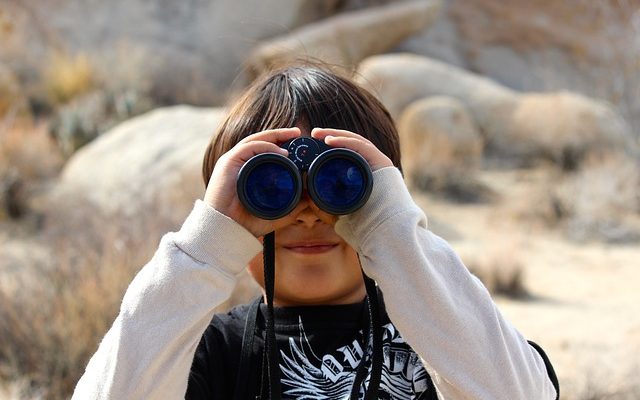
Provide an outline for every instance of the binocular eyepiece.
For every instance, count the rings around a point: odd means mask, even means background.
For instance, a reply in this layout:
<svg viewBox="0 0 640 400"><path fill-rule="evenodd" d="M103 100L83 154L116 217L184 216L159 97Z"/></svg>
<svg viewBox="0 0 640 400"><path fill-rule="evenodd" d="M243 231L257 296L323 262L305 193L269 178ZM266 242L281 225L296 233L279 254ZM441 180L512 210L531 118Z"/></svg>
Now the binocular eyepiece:
<svg viewBox="0 0 640 400"><path fill-rule="evenodd" d="M342 148L332 148L321 141L310 137L299 137L284 143L281 147L289 151L288 157L273 153L265 153L257 155L248 160L239 171L237 182L237 191L239 199L248 211L260 218L269 220L281 218L291 212L299 202L305 186L311 199L321 210L334 215L342 215L352 213L364 205L371 193L373 181L370 167L364 158L354 151Z"/></svg>

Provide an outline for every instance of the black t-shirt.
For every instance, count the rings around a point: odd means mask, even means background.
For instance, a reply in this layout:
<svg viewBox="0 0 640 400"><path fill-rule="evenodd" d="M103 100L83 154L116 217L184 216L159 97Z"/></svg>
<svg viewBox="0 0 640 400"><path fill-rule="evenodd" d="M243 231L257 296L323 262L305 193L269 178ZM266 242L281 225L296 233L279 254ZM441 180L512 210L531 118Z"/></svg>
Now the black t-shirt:
<svg viewBox="0 0 640 400"><path fill-rule="evenodd" d="M362 328L367 317L364 303L349 305L290 307L275 309L275 324L276 338L279 351L280 379L283 399L348 399L355 376L356 369L364 353ZM191 370L186 396L187 400L232 400L238 388L246 393L243 398L254 399L259 392L262 379L265 307L263 303L258 314L256 332L247 375L238 379L244 328L250 307L246 305L236 307L226 314L215 315L205 332L197 349ZM379 399L410 399L433 400L437 399L431 380L417 355L402 338L387 316L382 315L384 360L379 395Z"/></svg>

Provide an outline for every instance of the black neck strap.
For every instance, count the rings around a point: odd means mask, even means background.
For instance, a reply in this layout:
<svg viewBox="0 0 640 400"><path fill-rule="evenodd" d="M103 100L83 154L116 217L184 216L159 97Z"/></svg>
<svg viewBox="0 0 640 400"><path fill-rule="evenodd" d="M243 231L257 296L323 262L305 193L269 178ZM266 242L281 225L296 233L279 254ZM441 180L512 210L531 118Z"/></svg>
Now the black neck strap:
<svg viewBox="0 0 640 400"><path fill-rule="evenodd" d="M363 277L365 284L367 295L367 300L366 304L368 309L369 318L363 329L363 333L365 340L364 354L357 370L351 394L351 400L357 400L359 397L360 388L366 377L366 370L365 365L368 352L368 348L369 340L371 340L372 349L371 360L371 375L364 398L366 400L371 400L378 399L379 386L381 381L381 377L383 361L382 334L382 326L380 318L380 306L377 289L375 282L363 273Z"/></svg>
<svg viewBox="0 0 640 400"><path fill-rule="evenodd" d="M250 305L245 323L242 343L241 354L234 392L234 400L245 400L250 398L247 392L249 388L247 377L249 377L252 366L252 358L254 346L254 341L258 316L259 307L262 302L262 297L258 297Z"/></svg>
<svg viewBox="0 0 640 400"><path fill-rule="evenodd" d="M271 232L264 236L263 245L264 267L264 281L267 306L265 347L267 362L270 400L280 400L281 394L279 367L279 359L275 333L273 302L275 286L275 233Z"/></svg>

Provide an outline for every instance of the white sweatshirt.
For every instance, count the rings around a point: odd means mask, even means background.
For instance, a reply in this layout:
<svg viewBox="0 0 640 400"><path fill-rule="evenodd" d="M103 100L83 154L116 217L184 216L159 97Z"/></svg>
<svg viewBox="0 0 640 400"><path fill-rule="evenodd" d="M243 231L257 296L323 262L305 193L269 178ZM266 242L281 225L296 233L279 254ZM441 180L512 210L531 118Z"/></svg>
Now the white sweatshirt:
<svg viewBox="0 0 640 400"><path fill-rule="evenodd" d="M340 218L334 229L359 253L363 269L383 290L388 315L407 342L422 358L442 399L531 400L554 400L556 394L541 357L501 314L478 279L471 275L448 244L428 230L425 214L413 201L398 170L392 167L374 171L374 189L368 202L357 212ZM199 200L179 231L164 236L155 255L133 280L124 297L119 314L89 363L74 392L73 400L183 399L194 354L203 332L211 320L215 308L230 296L238 277L250 260L262 250L260 242L242 226Z"/></svg>

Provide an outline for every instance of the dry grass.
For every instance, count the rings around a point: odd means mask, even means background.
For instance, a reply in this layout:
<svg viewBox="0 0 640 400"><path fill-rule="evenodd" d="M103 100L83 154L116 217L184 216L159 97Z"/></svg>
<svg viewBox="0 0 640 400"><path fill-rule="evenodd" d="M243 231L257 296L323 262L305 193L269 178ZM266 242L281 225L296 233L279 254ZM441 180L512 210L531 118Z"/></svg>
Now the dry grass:
<svg viewBox="0 0 640 400"><path fill-rule="evenodd" d="M629 389L622 389L610 391L594 387L586 387L582 393L575 397L576 400L636 400L640 398L640 387L637 387Z"/></svg>
<svg viewBox="0 0 640 400"><path fill-rule="evenodd" d="M96 348L97 340L105 331L117 309L118 299L131 275L125 272L130 270L124 260L108 265L96 266L105 263L94 253L95 263L76 263L70 255L57 256L63 258L51 268L36 268L28 275L24 274L14 279L14 290L6 289L0 292L0 358L2 362L1 377L8 380L28 379L35 388L47 388L49 398L62 398L70 393L88 358Z"/></svg>
<svg viewBox="0 0 640 400"><path fill-rule="evenodd" d="M4 118L9 117L16 113L18 109L24 107L24 97L21 92L21 88L18 80L14 73L4 66L0 65L0 118Z"/></svg>
<svg viewBox="0 0 640 400"><path fill-rule="evenodd" d="M0 221L8 218L17 218L23 216L29 208L28 202L32 192L37 190L40 185L57 175L62 167L62 158L58 149L48 134L46 125L42 123L35 126L29 121L21 120L16 122L5 119L4 126L0 126Z"/></svg>
<svg viewBox="0 0 640 400"><path fill-rule="evenodd" d="M487 186L477 179L473 171L468 171L452 169L451 170L442 172L438 171L434 173L423 171L417 172L411 175L411 185L416 189L424 191L440 196L449 201L462 204L481 203L489 203L498 199L499 196Z"/></svg>
<svg viewBox="0 0 640 400"><path fill-rule="evenodd" d="M63 160L55 144L48 133L46 122L40 122L35 125L31 122L26 120L8 122L0 132L0 171L4 171L14 167L26 181L48 179L56 176L62 167Z"/></svg>
<svg viewBox="0 0 640 400"><path fill-rule="evenodd" d="M563 183L557 187L554 194L560 207L565 214L563 223L569 237L575 240L584 241L596 239L614 243L630 243L640 241L640 160L627 157L614 156L596 160L592 160L580 171L573 175L567 177Z"/></svg>
<svg viewBox="0 0 640 400"><path fill-rule="evenodd" d="M477 248L470 248L466 249L462 245L462 258L469 271L480 279L480 280L492 295L502 296L513 299L526 299L530 297L530 292L527 288L526 282L525 265L522 259L521 252L518 251L518 245L514 238L496 237L492 245L484 247L481 250Z"/></svg>
<svg viewBox="0 0 640 400"><path fill-rule="evenodd" d="M635 400L640 399L640 381L637 375L637 366L628 371L623 382L614 386L607 384L610 371L599 370L597 366L592 366L585 372L586 378L582 386L573 392L569 391L568 393L563 394L563 398L570 400ZM598 371L596 372L588 372L590 371Z"/></svg>
<svg viewBox="0 0 640 400"><path fill-rule="evenodd" d="M96 83L96 73L95 68L87 55L80 53L72 55L64 52L54 52L49 56L49 60L45 63L43 72L45 85L47 93L53 104L63 104L67 102L71 99L92 89Z"/></svg>
<svg viewBox="0 0 640 400"><path fill-rule="evenodd" d="M529 292L526 287L524 270L521 263L508 257L498 257L479 263L473 263L468 266L470 272L479 278L492 295L496 295L503 296L515 299L525 299L529 297Z"/></svg>
<svg viewBox="0 0 640 400"><path fill-rule="evenodd" d="M49 262L27 264L3 270L0 288L0 380L6 382L21 382L19 398L31 398L40 392L44 398L56 400L68 398L88 361L116 315L123 295L134 274L150 257L157 245L161 233L171 228L160 226L161 222L152 222L145 225L123 221L119 224L79 201L78 204L67 204L48 216L49 227L37 239L48 246L52 253ZM140 220L152 221L151 217Z"/></svg>

